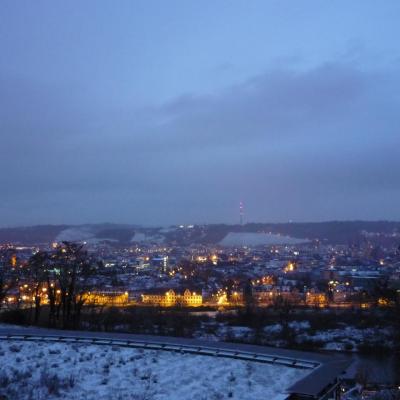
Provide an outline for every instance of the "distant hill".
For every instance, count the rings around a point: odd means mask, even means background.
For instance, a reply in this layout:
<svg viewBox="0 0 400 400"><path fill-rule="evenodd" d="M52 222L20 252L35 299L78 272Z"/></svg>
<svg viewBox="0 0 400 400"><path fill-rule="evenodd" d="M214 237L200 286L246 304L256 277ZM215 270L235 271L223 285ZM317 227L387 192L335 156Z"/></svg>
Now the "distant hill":
<svg viewBox="0 0 400 400"><path fill-rule="evenodd" d="M131 239L135 234L135 226L111 224L94 224L92 225L79 225L75 226L67 225L48 225L27 227L5 228L0 228L0 243L13 243L30 245L37 244L50 243L56 241L87 241L89 242L107 240L123 244L130 243Z"/></svg>
<svg viewBox="0 0 400 400"><path fill-rule="evenodd" d="M0 228L0 243L18 243L30 245L40 243L48 243L54 241L55 237L62 231L69 227L66 225L43 225L39 226L24 227L10 228Z"/></svg>
<svg viewBox="0 0 400 400"><path fill-rule="evenodd" d="M329 222L307 223L251 223L243 225L212 224L206 225L197 225L186 227L172 226L168 229L156 228L146 228L135 225L109 224L71 225L46 225L26 227L6 228L0 228L0 243L10 243L30 245L65 240L94 242L107 241L111 243L124 245L134 242L174 243L180 245L187 245L192 243L211 244L218 244L231 233L268 233L272 235L281 235L296 239L319 240L327 243L338 244L360 243L372 238L376 241L391 242L400 242L400 222L386 221L331 221Z"/></svg>
<svg viewBox="0 0 400 400"><path fill-rule="evenodd" d="M269 233L275 235L281 235L297 239L318 240L334 244L340 244L359 243L366 240L366 232L383 234L382 237L378 236L374 238L393 238L390 240L398 240L398 238L390 236L394 233L400 232L400 222L384 221L331 221L329 222L307 223L251 223L243 225L235 225L217 224L202 226L195 226L191 229L177 229L168 233L167 236L168 241L175 241L178 243L188 244L192 242L203 243L219 243L232 232L251 233Z"/></svg>

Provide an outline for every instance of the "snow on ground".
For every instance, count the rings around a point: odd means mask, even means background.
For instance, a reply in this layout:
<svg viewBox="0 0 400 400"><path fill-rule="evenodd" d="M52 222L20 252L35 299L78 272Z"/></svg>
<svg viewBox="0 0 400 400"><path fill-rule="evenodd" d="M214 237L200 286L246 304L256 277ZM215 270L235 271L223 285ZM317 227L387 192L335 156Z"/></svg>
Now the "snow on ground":
<svg viewBox="0 0 400 400"><path fill-rule="evenodd" d="M144 233L138 232L137 231L131 239L131 242L144 243L161 243L164 241L164 237L160 235L147 235Z"/></svg>
<svg viewBox="0 0 400 400"><path fill-rule="evenodd" d="M36 400L70 399L101 400L111 399L122 400L147 400L228 399L274 399L294 382L306 375L310 371L272 365L228 359L148 350L78 344L25 342L17 341L0 342L0 396L5 395L7 399Z"/></svg>
<svg viewBox="0 0 400 400"><path fill-rule="evenodd" d="M10 324L0 323L0 329L18 329L25 329L29 328L29 327L21 325L16 325Z"/></svg>
<svg viewBox="0 0 400 400"><path fill-rule="evenodd" d="M172 226L170 227L165 227L159 230L159 233L168 233L176 231L176 228Z"/></svg>
<svg viewBox="0 0 400 400"><path fill-rule="evenodd" d="M232 339L251 339L254 337L254 333L253 329L250 328L245 326L229 326L223 325L218 328L217 333L217 337L220 337Z"/></svg>
<svg viewBox="0 0 400 400"><path fill-rule="evenodd" d="M374 328L359 329L352 326L348 326L343 328L318 331L312 334L304 332L296 336L296 340L299 344L305 341L319 342L324 343L323 348L327 350L335 350L339 351L348 350L356 351L357 345L364 342L381 344L384 337L387 345L391 344L390 338L391 334L390 329Z"/></svg>
<svg viewBox="0 0 400 400"><path fill-rule="evenodd" d="M283 329L283 327L281 324L277 323L277 324L268 325L264 327L264 332L268 334L276 334L280 333Z"/></svg>
<svg viewBox="0 0 400 400"><path fill-rule="evenodd" d="M229 232L223 239L220 244L224 246L241 246L246 245L250 246L267 245L281 245L288 244L286 245L304 243L309 241L305 239L300 239L287 236L266 233L240 232Z"/></svg>
<svg viewBox="0 0 400 400"><path fill-rule="evenodd" d="M83 227L74 227L68 228L64 230L59 233L55 240L56 242L67 241L86 241L92 238L94 238L94 234L91 230L90 228L81 226Z"/></svg>
<svg viewBox="0 0 400 400"><path fill-rule="evenodd" d="M92 231L90 227L86 227L78 227L68 228L64 230L59 233L55 240L56 242L69 241L86 242L86 243L95 245L96 244L107 241L110 242L118 242L118 240L110 238L97 238Z"/></svg>
<svg viewBox="0 0 400 400"><path fill-rule="evenodd" d="M297 332L305 330L310 329L310 325L309 321L305 320L303 321L292 321L288 324L291 329L293 329Z"/></svg>

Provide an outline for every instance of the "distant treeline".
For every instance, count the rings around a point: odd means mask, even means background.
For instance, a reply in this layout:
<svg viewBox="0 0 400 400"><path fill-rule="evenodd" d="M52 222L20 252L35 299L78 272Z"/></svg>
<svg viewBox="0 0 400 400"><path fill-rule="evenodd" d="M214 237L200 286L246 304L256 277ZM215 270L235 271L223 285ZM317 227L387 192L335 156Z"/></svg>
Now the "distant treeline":
<svg viewBox="0 0 400 400"><path fill-rule="evenodd" d="M186 230L179 230L170 232L167 236L169 240L175 240L180 243L189 244L189 241L203 243L218 243L230 232L268 232L302 239L319 240L334 244L347 244L354 243L358 244L367 240L362 231L371 232L377 232L389 234L396 231L400 232L400 222L386 221L332 221L312 223L307 222L301 223L250 223L243 225L232 225L222 224L208 225L204 227L194 227L188 236Z"/></svg>
<svg viewBox="0 0 400 400"><path fill-rule="evenodd" d="M93 237L100 239L111 239L120 244L130 243L135 232L144 232L150 236L155 235L165 236L166 243L175 243L179 245L186 245L194 243L213 244L220 242L229 232L269 232L303 239L318 240L333 244L359 244L367 240L363 232L377 232L389 234L400 231L400 222L388 221L330 221L312 223L308 222L298 223L248 223L243 225L213 224L199 226L197 225L190 229L181 229L177 227L168 231L163 231L159 228L139 228L133 225L107 224L96 224L79 226L63 225L45 225L28 227L0 228L0 243L19 243L29 245L41 243L49 243L55 240L62 231L72 228L82 229L93 233ZM375 236L374 240L384 240L398 241L398 238L381 238Z"/></svg>

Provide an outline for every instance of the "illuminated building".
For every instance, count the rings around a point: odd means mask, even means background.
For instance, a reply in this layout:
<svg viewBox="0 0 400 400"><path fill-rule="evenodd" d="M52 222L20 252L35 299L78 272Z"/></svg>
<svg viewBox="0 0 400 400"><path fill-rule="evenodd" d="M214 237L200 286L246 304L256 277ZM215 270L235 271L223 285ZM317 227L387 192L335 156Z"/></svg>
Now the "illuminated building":
<svg viewBox="0 0 400 400"><path fill-rule="evenodd" d="M172 289L170 289L165 292L160 290L153 291L152 293L148 293L142 294L142 303L145 304L164 307L181 306L194 307L202 305L202 294L197 292L186 289L182 292Z"/></svg>
<svg viewBox="0 0 400 400"><path fill-rule="evenodd" d="M322 292L312 291L310 291L306 293L306 304L310 306L314 306L323 307L327 305L328 301L326 294Z"/></svg>
<svg viewBox="0 0 400 400"><path fill-rule="evenodd" d="M97 305L116 306L123 306L128 304L129 298L129 293L127 292L109 291L105 292L101 291L96 291L94 292L89 292L84 294L83 297L85 304Z"/></svg>
<svg viewBox="0 0 400 400"><path fill-rule="evenodd" d="M299 304L301 301L301 296L298 290L289 286L280 286L265 285L257 287L257 286L253 288L253 296L257 303L267 305L273 304L278 298L288 301L294 304Z"/></svg>
<svg viewBox="0 0 400 400"><path fill-rule="evenodd" d="M293 262L289 262L284 269L285 274L286 273L288 272L292 272L296 269L296 265Z"/></svg>
<svg viewBox="0 0 400 400"><path fill-rule="evenodd" d="M12 267L15 268L17 264L17 259L16 255L12 255L10 262Z"/></svg>

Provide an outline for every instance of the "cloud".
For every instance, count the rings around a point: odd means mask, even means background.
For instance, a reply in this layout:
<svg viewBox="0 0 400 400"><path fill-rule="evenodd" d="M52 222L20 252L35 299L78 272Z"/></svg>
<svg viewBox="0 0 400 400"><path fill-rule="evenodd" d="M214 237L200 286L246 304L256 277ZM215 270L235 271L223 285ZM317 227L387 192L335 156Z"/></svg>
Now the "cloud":
<svg viewBox="0 0 400 400"><path fill-rule="evenodd" d="M336 118L348 115L353 105L358 103L368 89L368 74L337 64L325 64L310 71L274 70L248 80L217 95L201 96L185 95L163 106L159 111L162 120L167 121L160 128L169 135L159 135L162 140L173 140L177 143L207 146L238 144L261 139L280 140L286 136L300 135L303 128L318 127L323 123L328 123ZM320 134L324 135L324 130L320 129Z"/></svg>
<svg viewBox="0 0 400 400"><path fill-rule="evenodd" d="M6 189L2 198L2 218L9 224L41 220L45 222L94 221L116 220L128 222L170 223L178 220L229 221L240 198L252 207L253 220L310 219L329 219L361 215L355 204L362 199L373 198L361 217L397 217L397 210L392 203L387 204L386 198L399 200L400 163L397 154L400 138L398 134L399 78L397 71L388 68L364 69L340 62L333 62L306 69L273 68L218 93L206 94L188 93L163 104L133 108L128 104L109 104L98 100L84 87L51 86L28 80L4 77L0 80L4 89L0 94L0 125L2 140L0 150L1 186ZM23 211L29 203L38 209L25 215ZM385 209L379 210L379 199L386 202ZM325 207L333 198L338 202L331 207ZM86 204L86 208L78 215L80 204Z"/></svg>

